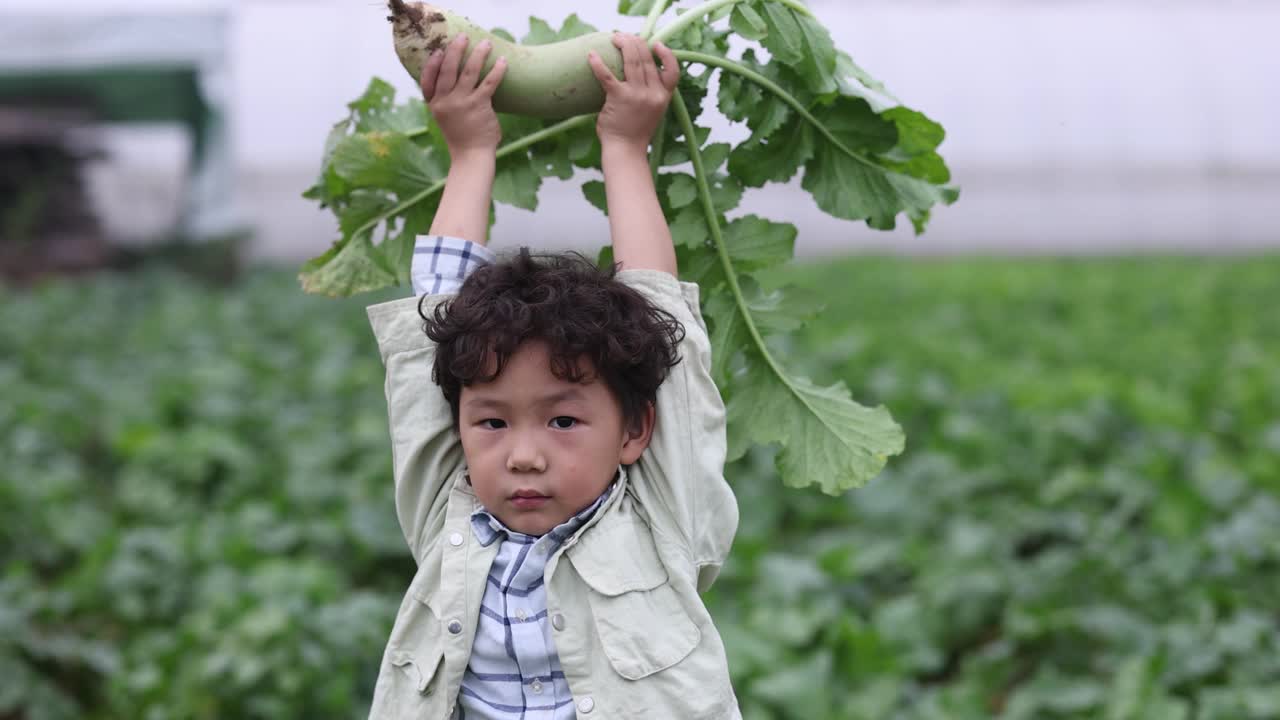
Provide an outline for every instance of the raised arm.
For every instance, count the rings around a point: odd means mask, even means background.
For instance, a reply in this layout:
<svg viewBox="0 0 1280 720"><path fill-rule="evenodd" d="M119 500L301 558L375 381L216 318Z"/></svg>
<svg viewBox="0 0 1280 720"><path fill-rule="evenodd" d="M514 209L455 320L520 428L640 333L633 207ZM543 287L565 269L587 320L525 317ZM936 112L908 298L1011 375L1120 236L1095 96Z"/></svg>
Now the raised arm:
<svg viewBox="0 0 1280 720"><path fill-rule="evenodd" d="M632 469L633 484L629 488L647 509L649 521L661 541L676 544L687 560L686 571L700 592L710 587L726 559L740 518L736 500L723 474L727 448L725 407L711 374L711 343L700 310L699 286L680 282L672 275L649 269L621 271L617 278L641 293L655 306L671 314L686 330L678 351L681 358L657 392L655 424L649 445Z"/></svg>
<svg viewBox="0 0 1280 720"><path fill-rule="evenodd" d="M478 80L489 48L480 46L464 64L465 38L429 58L422 71L423 95L445 138L453 161L442 200L429 235L417 239L413 264L414 297L371 306L367 311L386 370L385 390L392 447L397 517L415 560L420 561L430 542L441 531L451 483L466 462L446 399L432 381L435 346L423 332L421 313L430 314L456 290L471 270L493 260L485 244L500 129L490 101L506 67L501 59L483 81Z"/></svg>
<svg viewBox="0 0 1280 720"><path fill-rule="evenodd" d="M464 61L469 38L461 32L446 50L437 50L428 57L421 74L421 85L424 98L447 143L451 159L451 165L441 202L430 230L431 236L448 236L467 240L483 245L487 243L492 192L496 171L496 153L501 140L501 129L492 104L492 97L503 78L507 67L505 58L499 58L489 73L481 81L481 73L491 47L488 41L482 41Z"/></svg>
<svg viewBox="0 0 1280 720"><path fill-rule="evenodd" d="M631 487L649 512L649 520L661 542L676 542L687 560L689 578L701 592L710 587L727 555L738 523L738 506L723 473L726 451L725 408L711 376L711 346L700 310L698 285L679 282L673 241L657 197L648 160L649 142L668 106L679 79L679 67L673 53L660 43L655 47L663 66L659 70L645 41L639 37L617 35L614 41L624 54L625 81L618 81L594 54L589 60L608 97L596 127L602 143L605 179L615 257L623 267L618 279L641 292L656 306L670 313L685 327L685 336L678 349L681 359L658 391L655 428L648 448L633 467L635 482Z"/></svg>
<svg viewBox="0 0 1280 720"><path fill-rule="evenodd" d="M614 256L624 269L651 269L677 276L678 270L672 236L658 201L648 157L649 144L669 104L679 80L679 66L674 54L660 42L655 47L664 67L658 69L646 40L637 36L618 33L613 42L623 52L625 80L618 80L594 51L588 56L592 69L606 92L606 103L597 120L597 132L601 140L603 166Z"/></svg>

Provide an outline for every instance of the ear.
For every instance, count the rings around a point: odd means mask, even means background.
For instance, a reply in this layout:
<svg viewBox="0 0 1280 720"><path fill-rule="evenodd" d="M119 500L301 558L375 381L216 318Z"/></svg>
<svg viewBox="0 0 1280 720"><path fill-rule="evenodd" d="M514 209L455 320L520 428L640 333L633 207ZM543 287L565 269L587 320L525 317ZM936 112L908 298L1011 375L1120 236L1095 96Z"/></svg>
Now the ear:
<svg viewBox="0 0 1280 720"><path fill-rule="evenodd" d="M626 429L620 453L620 464L627 465L635 463L640 457L651 441L656 417L656 411L653 404L649 403L639 422Z"/></svg>

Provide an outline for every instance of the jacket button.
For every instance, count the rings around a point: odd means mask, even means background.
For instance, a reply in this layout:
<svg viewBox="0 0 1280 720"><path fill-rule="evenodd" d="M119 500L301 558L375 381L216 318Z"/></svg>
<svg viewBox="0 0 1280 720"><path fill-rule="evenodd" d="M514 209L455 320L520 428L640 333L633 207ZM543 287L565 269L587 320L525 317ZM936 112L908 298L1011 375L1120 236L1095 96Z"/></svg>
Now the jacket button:
<svg viewBox="0 0 1280 720"><path fill-rule="evenodd" d="M463 537L460 533L454 532L449 537L449 541L451 545L457 547L463 545Z"/></svg>
<svg viewBox="0 0 1280 720"><path fill-rule="evenodd" d="M556 613L552 618L552 624L554 628L558 631L564 630L565 624L565 619L562 614Z"/></svg>
<svg viewBox="0 0 1280 720"><path fill-rule="evenodd" d="M452 634L456 635L461 633L463 628L461 623L457 620L452 620L448 625L448 631Z"/></svg>
<svg viewBox="0 0 1280 720"><path fill-rule="evenodd" d="M590 697L584 697L577 702L578 711L584 714L588 714L592 712L594 708L594 700Z"/></svg>

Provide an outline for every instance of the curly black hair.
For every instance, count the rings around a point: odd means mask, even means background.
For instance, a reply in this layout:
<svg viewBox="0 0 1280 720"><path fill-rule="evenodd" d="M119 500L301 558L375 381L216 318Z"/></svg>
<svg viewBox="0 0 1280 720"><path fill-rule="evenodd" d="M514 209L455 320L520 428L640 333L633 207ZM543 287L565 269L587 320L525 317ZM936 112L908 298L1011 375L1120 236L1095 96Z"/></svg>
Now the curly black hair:
<svg viewBox="0 0 1280 720"><path fill-rule="evenodd" d="M551 358L551 370L557 378L576 383L601 378L619 401L628 427L638 427L670 369L679 363L677 348L686 333L682 324L669 313L651 304L641 293L617 280L618 265L603 269L579 253L532 255L528 248L472 272L454 298L437 306L430 316L422 309L425 298L418 304L425 334L437 344L433 376L450 405L456 428L462 388L497 378L514 352L527 340L546 341ZM497 364L491 373L486 373L490 351L496 355ZM579 366L582 359L590 361L590 369Z"/></svg>

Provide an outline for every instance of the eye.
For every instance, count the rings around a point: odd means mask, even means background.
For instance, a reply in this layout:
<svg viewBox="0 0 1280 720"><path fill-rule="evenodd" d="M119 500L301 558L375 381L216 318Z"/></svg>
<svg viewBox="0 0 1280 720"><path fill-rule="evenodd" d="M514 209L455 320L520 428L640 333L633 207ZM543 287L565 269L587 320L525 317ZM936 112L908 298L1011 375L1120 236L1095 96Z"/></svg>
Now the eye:
<svg viewBox="0 0 1280 720"><path fill-rule="evenodd" d="M555 428L565 430L570 429L577 424L578 421L574 418L567 416L560 416L552 419L551 423Z"/></svg>
<svg viewBox="0 0 1280 720"><path fill-rule="evenodd" d="M489 418L480 421L478 424L485 429L494 430L501 429L506 427L505 421L494 418Z"/></svg>

